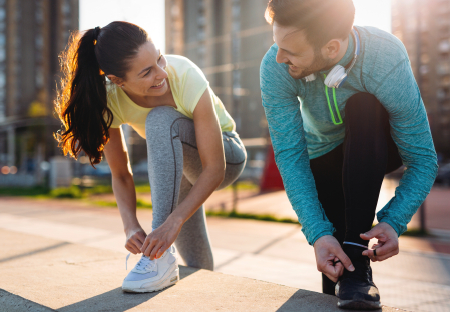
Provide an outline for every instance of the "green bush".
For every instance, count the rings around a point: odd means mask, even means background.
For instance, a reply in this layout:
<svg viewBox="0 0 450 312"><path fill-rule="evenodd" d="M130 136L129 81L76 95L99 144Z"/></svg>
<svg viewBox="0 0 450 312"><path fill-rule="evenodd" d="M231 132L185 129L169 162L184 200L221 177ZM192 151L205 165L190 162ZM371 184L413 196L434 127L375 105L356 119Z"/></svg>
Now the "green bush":
<svg viewBox="0 0 450 312"><path fill-rule="evenodd" d="M48 195L50 190L46 187L41 186L37 186L35 187L1 187L0 190L0 196L41 196Z"/></svg>
<svg viewBox="0 0 450 312"><path fill-rule="evenodd" d="M72 186L68 188L57 188L50 191L50 197L55 198L80 198L84 197L79 187L75 186Z"/></svg>
<svg viewBox="0 0 450 312"><path fill-rule="evenodd" d="M113 193L112 186L110 185L96 185L96 186L89 188L84 189L83 193L86 195L106 194L108 194Z"/></svg>
<svg viewBox="0 0 450 312"><path fill-rule="evenodd" d="M150 193L150 187L148 183L146 184L139 184L135 186L136 192L137 193Z"/></svg>
<svg viewBox="0 0 450 312"><path fill-rule="evenodd" d="M262 221L268 221L286 223L298 224L298 221L287 218L278 218L274 216L270 215L264 215L252 214L235 212L231 211L232 212L220 211L207 211L204 213L208 216L212 216L223 217L231 218L250 219Z"/></svg>
<svg viewBox="0 0 450 312"><path fill-rule="evenodd" d="M145 201L138 199L137 199L136 203L136 207L139 208L153 209L152 208L152 203L149 203Z"/></svg>

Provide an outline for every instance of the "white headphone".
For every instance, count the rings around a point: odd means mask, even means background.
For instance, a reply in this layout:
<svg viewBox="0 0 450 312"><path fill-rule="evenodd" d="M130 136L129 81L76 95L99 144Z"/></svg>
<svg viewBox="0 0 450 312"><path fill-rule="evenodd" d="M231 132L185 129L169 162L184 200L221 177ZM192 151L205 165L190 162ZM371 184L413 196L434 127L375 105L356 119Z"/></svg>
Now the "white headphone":
<svg viewBox="0 0 450 312"><path fill-rule="evenodd" d="M360 51L360 44L359 33L354 27L352 30L352 34L354 38L355 42L355 51L354 56L351 62L345 67L340 65L336 65L330 72L324 81L325 85L331 88L339 88L344 84L348 77L349 73L355 64L359 55ZM306 82L310 82L316 80L316 74L312 74L304 78Z"/></svg>

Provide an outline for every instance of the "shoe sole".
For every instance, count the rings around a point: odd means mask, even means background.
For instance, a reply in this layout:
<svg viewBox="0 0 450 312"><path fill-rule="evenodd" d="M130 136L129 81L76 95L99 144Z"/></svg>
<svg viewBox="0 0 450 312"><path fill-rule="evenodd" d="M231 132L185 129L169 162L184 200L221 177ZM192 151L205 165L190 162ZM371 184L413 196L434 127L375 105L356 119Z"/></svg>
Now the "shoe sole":
<svg viewBox="0 0 450 312"><path fill-rule="evenodd" d="M362 300L343 300L339 299L338 303L338 307L342 309L359 310L374 310L381 309L381 304L379 301L377 302Z"/></svg>
<svg viewBox="0 0 450 312"><path fill-rule="evenodd" d="M178 265L175 270L165 279L163 280L159 283L147 288L134 288L122 287L122 292L140 293L153 292L158 291L173 285L177 283L179 280L179 270Z"/></svg>

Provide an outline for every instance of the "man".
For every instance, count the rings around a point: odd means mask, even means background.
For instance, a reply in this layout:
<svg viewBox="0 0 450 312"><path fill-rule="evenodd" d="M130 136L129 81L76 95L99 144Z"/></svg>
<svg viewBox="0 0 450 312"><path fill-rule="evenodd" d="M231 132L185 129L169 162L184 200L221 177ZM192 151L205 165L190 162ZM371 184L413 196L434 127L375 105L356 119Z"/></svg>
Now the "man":
<svg viewBox="0 0 450 312"><path fill-rule="evenodd" d="M266 11L266 19L273 27L274 44L265 55L261 65L261 84L263 104L268 122L277 164L280 170L289 199L298 216L307 240L314 248L318 270L322 272L324 293L338 295L338 307L352 309L374 309L380 307L380 296L372 278L370 261L382 261L399 253L398 239L432 187L437 171L437 159L423 102L412 72L406 50L401 42L391 34L372 27L353 27L355 8L351 0L271 0ZM403 161L406 169L395 196L377 215L379 223L372 229L379 192L385 174L400 167ZM368 250L368 243L371 238L378 238L378 243Z"/></svg>

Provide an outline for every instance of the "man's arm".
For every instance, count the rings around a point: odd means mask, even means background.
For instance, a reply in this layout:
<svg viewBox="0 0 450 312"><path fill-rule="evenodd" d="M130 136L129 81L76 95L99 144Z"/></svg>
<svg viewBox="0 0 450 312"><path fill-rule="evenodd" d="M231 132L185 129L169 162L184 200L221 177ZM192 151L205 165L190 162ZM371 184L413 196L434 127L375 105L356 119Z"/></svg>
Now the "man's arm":
<svg viewBox="0 0 450 312"><path fill-rule="evenodd" d="M261 82L262 98L274 149L276 162L281 174L288 197L302 225L302 230L310 244L313 245L318 238L325 235L332 235L334 231L333 225L329 222L319 201L313 176L310 168L309 159L298 97L298 82L290 76L285 65L276 63L275 59L276 51L276 44L268 52L261 63Z"/></svg>
<svg viewBox="0 0 450 312"><path fill-rule="evenodd" d="M389 114L391 129L391 134L398 148L406 168L405 172L395 192L395 196L391 200L377 215L378 221L388 223L400 235L405 232L412 217L429 193L434 182L437 172L437 158L432 138L425 108L408 59L404 58L384 77L378 81L371 79L367 85L369 93L374 94L387 110Z"/></svg>

